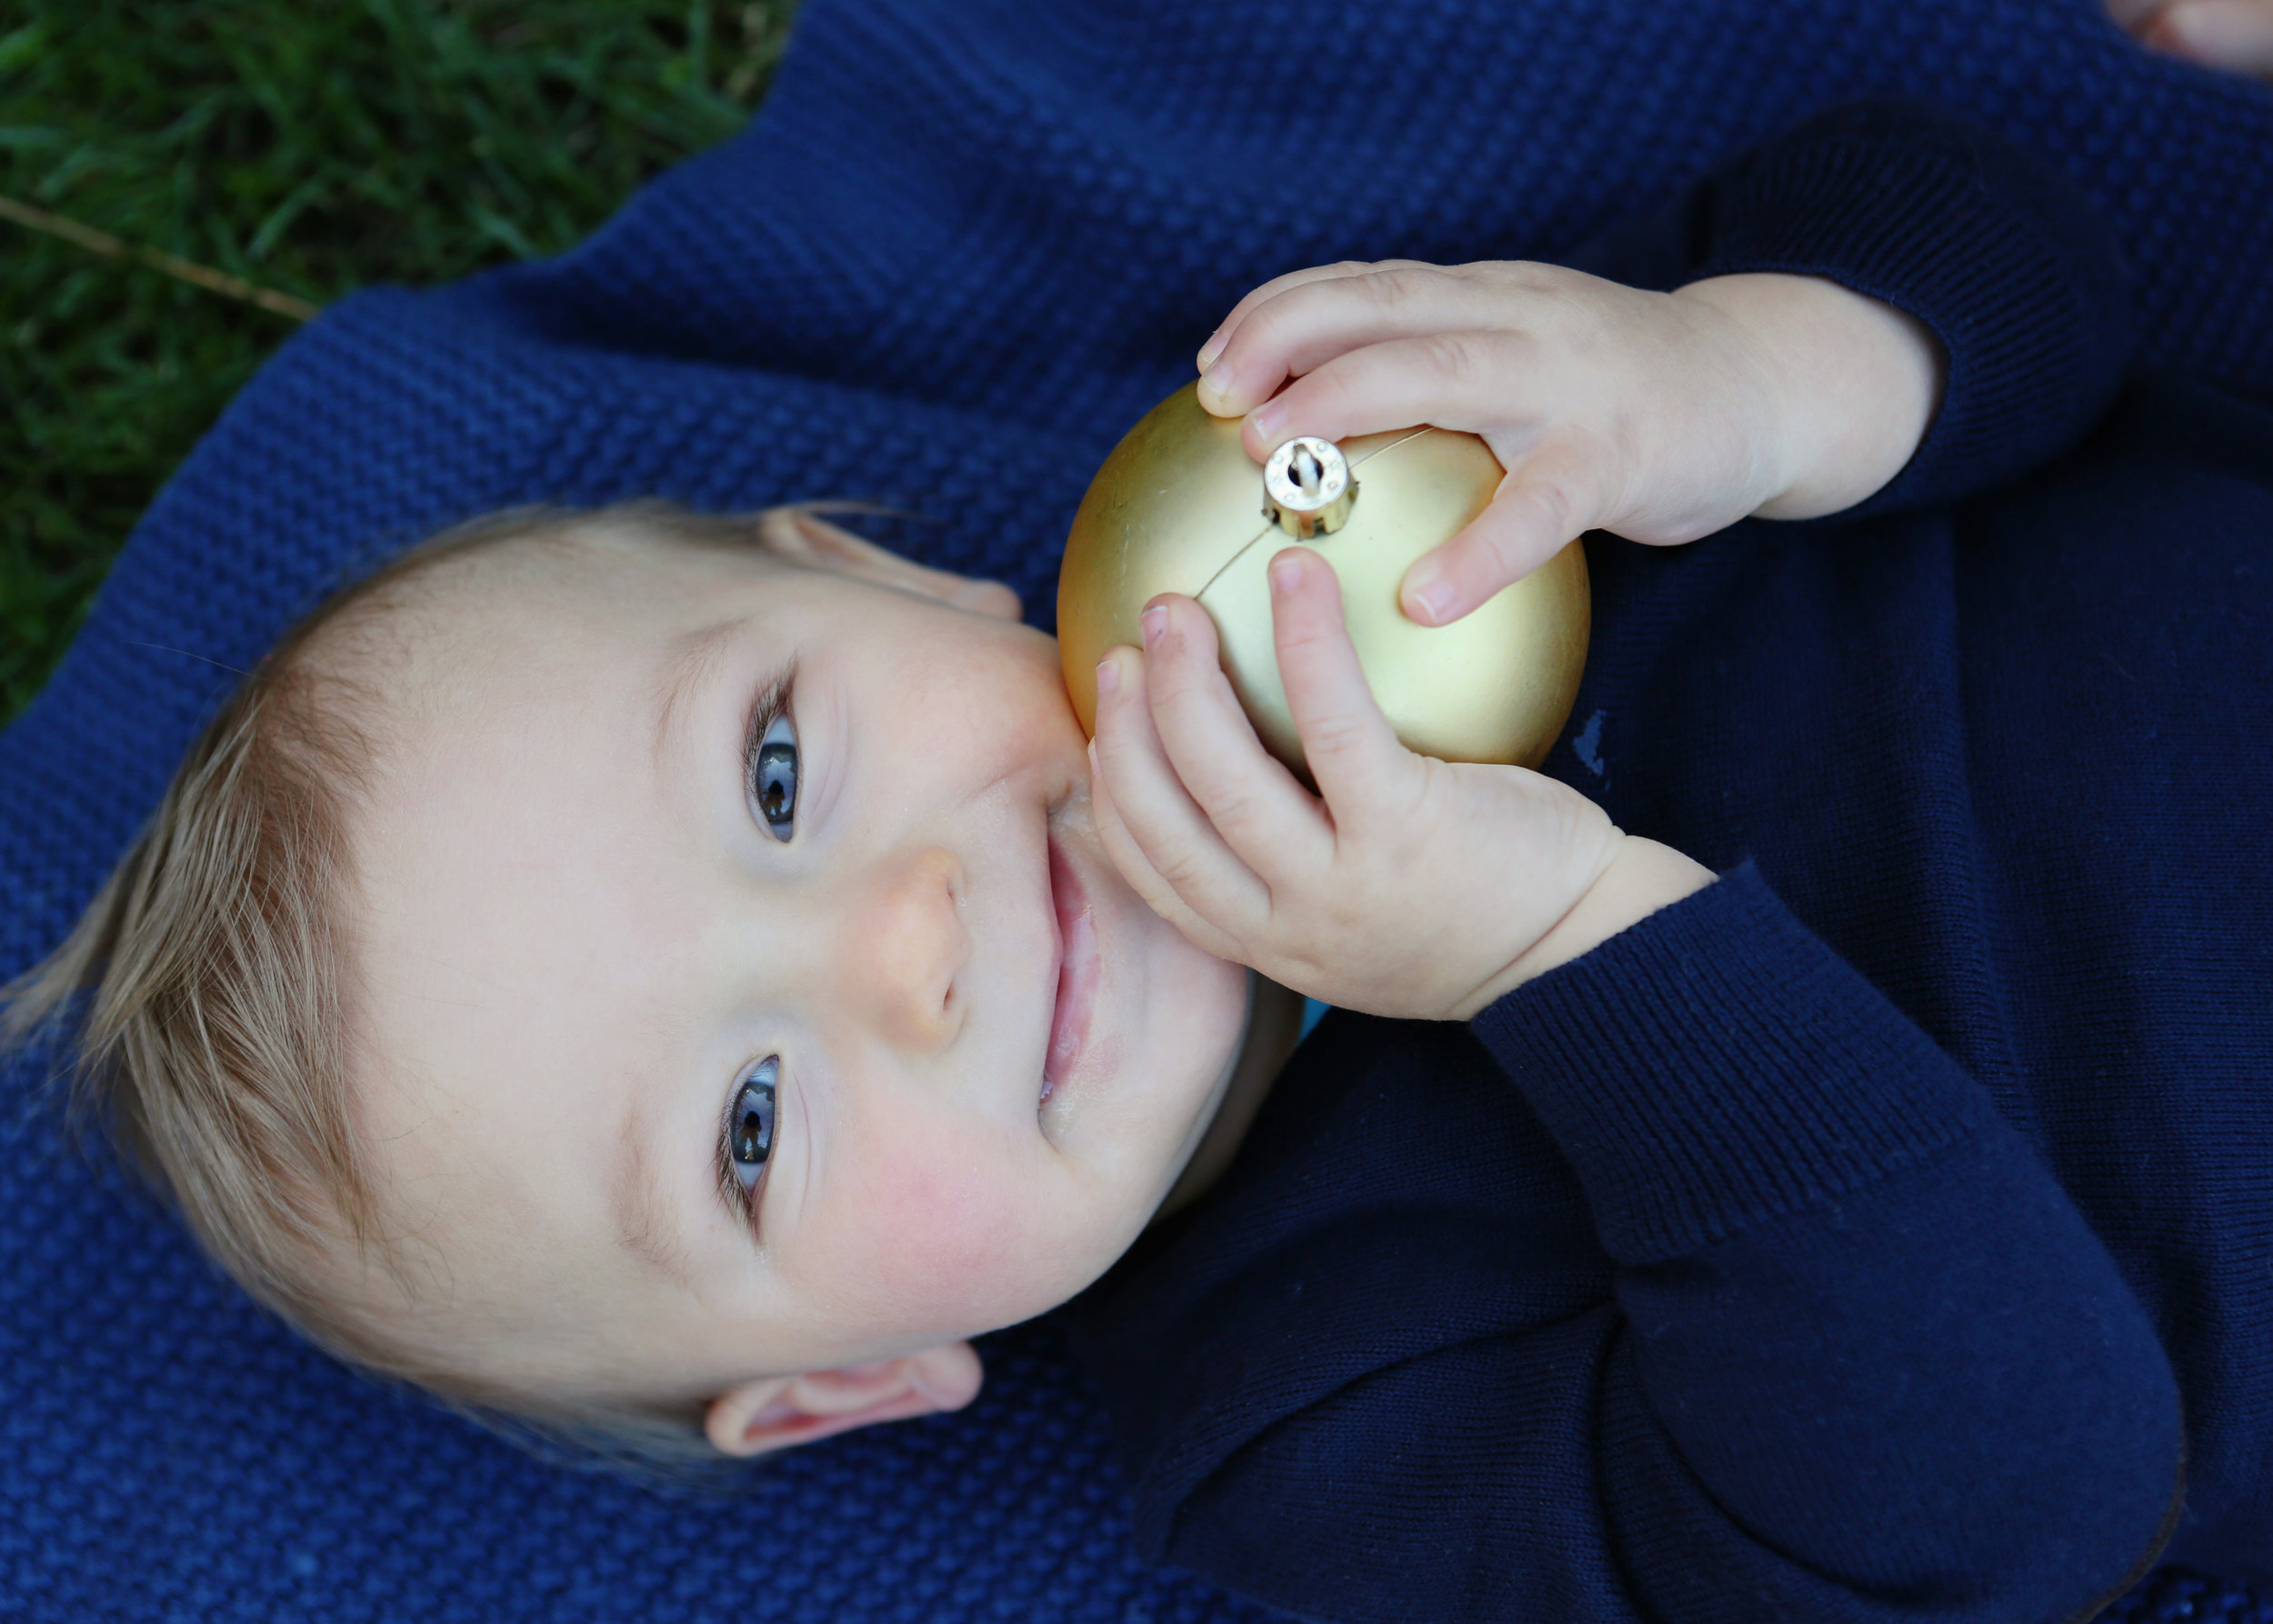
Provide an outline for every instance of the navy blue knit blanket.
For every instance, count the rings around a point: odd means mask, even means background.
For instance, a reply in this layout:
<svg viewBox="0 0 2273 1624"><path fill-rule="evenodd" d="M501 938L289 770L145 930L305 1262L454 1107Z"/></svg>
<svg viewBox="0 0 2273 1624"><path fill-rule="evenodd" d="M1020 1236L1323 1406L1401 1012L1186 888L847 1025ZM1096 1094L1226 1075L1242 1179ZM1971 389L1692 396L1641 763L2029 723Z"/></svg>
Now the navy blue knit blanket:
<svg viewBox="0 0 2273 1624"><path fill-rule="evenodd" d="M1132 419L1189 374L1192 352L1241 291L1288 267L1346 257L1551 257L1820 105L1876 93L1958 109L2066 166L2122 229L2150 360L2273 395L2273 91L2140 55L2085 0L1580 0L1553 5L1440 0L808 0L770 103L746 136L659 179L576 253L435 292L368 291L325 313L256 378L152 506L50 688L0 739L0 977L53 948L151 810L201 717L295 617L341 579L449 521L514 504L664 496L708 510L851 496L898 509L880 538L930 561L1009 580L1046 622L1060 539L1091 470ZM75 1158L36 1098L37 1064L0 1079L0 1619L392 1620L1200 1620L1263 1619L1263 1610L1135 1559L1096 1405L1046 1320L990 1339L986 1393L967 1412L838 1439L783 1461L736 1499L692 1499L542 1464L418 1399L350 1376L255 1310L115 1167ZM2273 1602L2204 1576L2164 1569L2109 1617L2273 1621Z"/></svg>

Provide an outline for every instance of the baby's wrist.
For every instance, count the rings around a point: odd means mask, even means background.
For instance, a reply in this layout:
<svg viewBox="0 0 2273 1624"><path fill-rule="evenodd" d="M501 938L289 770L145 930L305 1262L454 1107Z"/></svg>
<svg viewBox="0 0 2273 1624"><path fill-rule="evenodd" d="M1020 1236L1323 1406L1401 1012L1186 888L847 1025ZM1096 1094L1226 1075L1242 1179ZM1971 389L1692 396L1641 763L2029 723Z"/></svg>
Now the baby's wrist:
<svg viewBox="0 0 2273 1624"><path fill-rule="evenodd" d="M1715 872L1673 848L1645 837L1620 835L1609 862L1580 897L1548 932L1462 1005L1457 1017L1466 1020L1525 982L1574 959L1666 907L1700 890L1717 877Z"/></svg>
<svg viewBox="0 0 2273 1624"><path fill-rule="evenodd" d="M1746 332L1774 396L1772 416L1779 426L1776 492L1753 510L1758 517L1797 519L1834 514L1865 500L1894 478L1915 453L1939 403L1946 361L1938 340L1917 318L1820 276L1749 273L1710 278L1676 291L1721 312Z"/></svg>

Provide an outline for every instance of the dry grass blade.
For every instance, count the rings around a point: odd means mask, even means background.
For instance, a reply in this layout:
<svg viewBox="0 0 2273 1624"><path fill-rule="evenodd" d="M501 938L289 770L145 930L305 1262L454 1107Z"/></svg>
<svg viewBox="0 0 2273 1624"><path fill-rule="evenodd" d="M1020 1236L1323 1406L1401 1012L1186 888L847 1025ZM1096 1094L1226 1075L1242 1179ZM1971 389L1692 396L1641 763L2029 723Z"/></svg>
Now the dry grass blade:
<svg viewBox="0 0 2273 1624"><path fill-rule="evenodd" d="M430 286L515 257L559 252L596 227L651 173L734 134L763 91L787 35L792 0L215 0L169 6L141 0L11 0L0 15L0 216L17 224L0 254L0 721L29 699L75 628L116 547L175 464L291 326L358 287L381 281Z"/></svg>
<svg viewBox="0 0 2273 1624"><path fill-rule="evenodd" d="M63 216L0 195L0 217L72 242L109 258L127 257L189 284L304 322L314 318L319 308L312 303L150 248L136 246Z"/></svg>

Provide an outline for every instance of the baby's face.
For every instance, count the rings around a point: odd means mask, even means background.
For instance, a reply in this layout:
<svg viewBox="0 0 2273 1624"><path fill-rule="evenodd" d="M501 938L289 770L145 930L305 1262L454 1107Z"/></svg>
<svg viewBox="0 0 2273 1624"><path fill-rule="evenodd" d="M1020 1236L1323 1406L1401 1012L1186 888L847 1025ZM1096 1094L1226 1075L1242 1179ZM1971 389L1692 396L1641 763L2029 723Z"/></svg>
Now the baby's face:
<svg viewBox="0 0 2273 1624"><path fill-rule="evenodd" d="M353 941L355 1085L394 1236L417 1288L384 1305L410 1338L513 1391L697 1401L756 1377L874 1361L1018 1321L1067 1298L1108 1268L1151 1217L1210 1122L1246 1015L1246 973L1194 949L1124 885L1091 832L1085 742L1064 691L1054 642L1030 628L844 573L616 533L449 571L406 620L406 673L372 798L357 819Z"/></svg>

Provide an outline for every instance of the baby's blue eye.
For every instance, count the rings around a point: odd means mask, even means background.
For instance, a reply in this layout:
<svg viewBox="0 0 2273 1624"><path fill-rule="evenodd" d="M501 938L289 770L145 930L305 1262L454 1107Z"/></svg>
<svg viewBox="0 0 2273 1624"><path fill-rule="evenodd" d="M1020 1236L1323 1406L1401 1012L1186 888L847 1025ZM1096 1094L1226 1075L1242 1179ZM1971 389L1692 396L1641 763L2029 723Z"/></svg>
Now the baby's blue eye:
<svg viewBox="0 0 2273 1624"><path fill-rule="evenodd" d="M773 1148L776 1115L776 1102L778 1059L770 1058L759 1065L739 1088L728 1129L729 1159L736 1176L745 1191L756 1188Z"/></svg>
<svg viewBox="0 0 2273 1624"><path fill-rule="evenodd" d="M750 789L756 809L776 838L786 843L793 837L797 789L798 751L794 725L786 714L774 719L768 726L753 757L750 775Z"/></svg>

